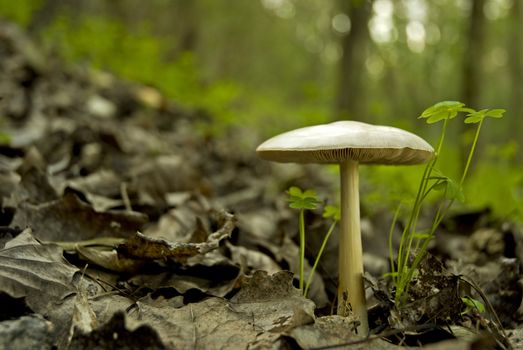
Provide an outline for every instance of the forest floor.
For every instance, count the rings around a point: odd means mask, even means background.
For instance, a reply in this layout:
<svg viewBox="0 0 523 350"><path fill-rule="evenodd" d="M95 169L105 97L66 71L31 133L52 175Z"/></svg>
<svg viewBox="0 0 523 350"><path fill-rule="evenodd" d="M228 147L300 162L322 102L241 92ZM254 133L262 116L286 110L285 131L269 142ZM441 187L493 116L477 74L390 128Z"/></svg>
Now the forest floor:
<svg viewBox="0 0 523 350"><path fill-rule="evenodd" d="M382 213L362 218L369 314L371 335L365 338L353 334L354 320L332 315L336 292L337 240L333 234L307 300L295 286L299 263L297 212L289 208L284 190L291 185L330 191L329 176L313 167L269 164L257 158L253 149L236 140L233 135L208 135L201 126L212 121L201 111L187 111L149 86L123 81L106 73L64 63L43 53L17 27L0 22L0 112L2 127L0 150L0 300L0 349L331 349L393 349L423 346L428 349L523 349L522 277L519 270L523 260L523 231L513 223L496 221L487 211L456 214L445 222L412 284L409 303L399 310L392 302L393 289L382 276L388 271L387 233L391 215ZM308 239L307 254L312 262L329 224L315 211L307 214Z"/></svg>

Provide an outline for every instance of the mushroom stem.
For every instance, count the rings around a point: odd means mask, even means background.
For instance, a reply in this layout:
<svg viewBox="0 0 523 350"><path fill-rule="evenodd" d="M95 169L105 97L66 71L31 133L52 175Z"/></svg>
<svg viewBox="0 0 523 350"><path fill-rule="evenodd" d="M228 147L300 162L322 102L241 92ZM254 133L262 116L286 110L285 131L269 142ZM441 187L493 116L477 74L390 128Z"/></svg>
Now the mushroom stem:
<svg viewBox="0 0 523 350"><path fill-rule="evenodd" d="M351 314L357 317L360 323L357 329L357 333L364 336L368 335L368 323L364 288L363 281L363 270L362 247L360 225L359 188L358 161L348 160L340 164L341 192L341 213L340 228L339 251L339 275L338 298L338 315L347 316Z"/></svg>

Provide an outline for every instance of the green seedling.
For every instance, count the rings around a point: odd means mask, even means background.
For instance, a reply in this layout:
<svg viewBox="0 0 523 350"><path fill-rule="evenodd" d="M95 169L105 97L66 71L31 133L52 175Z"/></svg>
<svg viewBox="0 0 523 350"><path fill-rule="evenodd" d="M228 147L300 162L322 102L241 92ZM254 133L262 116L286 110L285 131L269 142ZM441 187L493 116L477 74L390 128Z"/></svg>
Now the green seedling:
<svg viewBox="0 0 523 350"><path fill-rule="evenodd" d="M468 296L464 296L466 297L461 297L462 302L464 303L466 307L464 311L460 313L462 314L460 315L471 315L479 313L480 314L484 312L485 312L485 305L480 301Z"/></svg>
<svg viewBox="0 0 523 350"><path fill-rule="evenodd" d="M315 190L309 190L303 191L299 188L293 185L287 192L289 196L289 207L295 209L299 209L299 231L300 251L299 274L299 287L302 292L304 289L304 269L305 247L305 221L304 216L305 210L313 210L317 208L319 203Z"/></svg>
<svg viewBox="0 0 523 350"><path fill-rule="evenodd" d="M314 190L307 190L303 191L299 188L293 185L287 192L289 196L289 207L295 209L299 209L299 228L300 246L299 287L303 292L304 296L307 296L312 280L315 271L328 241L334 229L336 224L340 219L340 211L338 207L332 206L325 206L322 217L324 218L333 220L329 229L323 240L308 277L307 282L304 287L304 271L305 249L305 210L316 210L320 203Z"/></svg>
<svg viewBox="0 0 523 350"><path fill-rule="evenodd" d="M486 117L501 118L506 110L502 109L485 109L478 111L466 107L463 103L455 101L445 101L436 104L425 110L418 118L425 119L428 124L443 122L440 136L437 144L435 156L426 166L419 186L418 191L402 234L398 251L396 265L392 256L392 234L395 223L401 210L401 205L395 213L389 235L389 250L391 254L391 277L396 288L395 301L397 306L404 304L410 283L434 236L437 229L455 200L461 201L465 200L462 189L469 170L473 156L475 152L481 129ZM443 174L436 166L441 153L449 121L457 117L461 113L468 113L464 121L467 124L477 124L476 130L463 172L458 182ZM432 191L441 191L445 200L442 201L437 210L430 228L423 230L418 230L418 221L423 202ZM410 258L413 251L417 251L414 260Z"/></svg>

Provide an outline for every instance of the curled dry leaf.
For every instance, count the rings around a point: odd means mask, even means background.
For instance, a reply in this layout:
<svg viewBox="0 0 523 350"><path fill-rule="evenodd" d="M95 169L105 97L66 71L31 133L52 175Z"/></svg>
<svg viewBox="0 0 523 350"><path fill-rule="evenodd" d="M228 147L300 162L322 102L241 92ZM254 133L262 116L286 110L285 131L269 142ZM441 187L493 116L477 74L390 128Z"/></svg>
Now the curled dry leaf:
<svg viewBox="0 0 523 350"><path fill-rule="evenodd" d="M115 249L108 250L103 247L91 247L77 246L75 249L81 259L97 266L102 267L110 271L125 273L136 273L144 264L144 263L135 259L132 259L119 255Z"/></svg>
<svg viewBox="0 0 523 350"><path fill-rule="evenodd" d="M215 232L209 235L205 242L198 243L184 242L169 242L165 240L148 237L138 232L118 247L118 252L131 257L150 260L159 259L172 259L183 264L189 258L200 254L204 254L219 247L220 241L230 236L235 226L235 219L233 215L223 212L212 212L211 214L218 223L220 228Z"/></svg>

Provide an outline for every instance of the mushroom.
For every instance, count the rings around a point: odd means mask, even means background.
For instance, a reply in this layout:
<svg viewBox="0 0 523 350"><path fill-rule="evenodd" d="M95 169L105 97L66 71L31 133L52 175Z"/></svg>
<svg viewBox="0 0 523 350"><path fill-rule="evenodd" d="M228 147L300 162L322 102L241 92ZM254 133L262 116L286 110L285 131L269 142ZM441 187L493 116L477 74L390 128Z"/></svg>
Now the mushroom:
<svg viewBox="0 0 523 350"><path fill-rule="evenodd" d="M262 143L255 152L263 159L280 162L339 164L341 185L341 212L339 246L339 273L337 314L344 316L353 315L359 319L358 334L368 335L368 324L363 277L362 248L360 226L359 187L358 164L417 164L425 162L433 157L434 150L425 140L409 132L393 127L373 125L354 121L339 121L328 124L301 128L278 135Z"/></svg>

